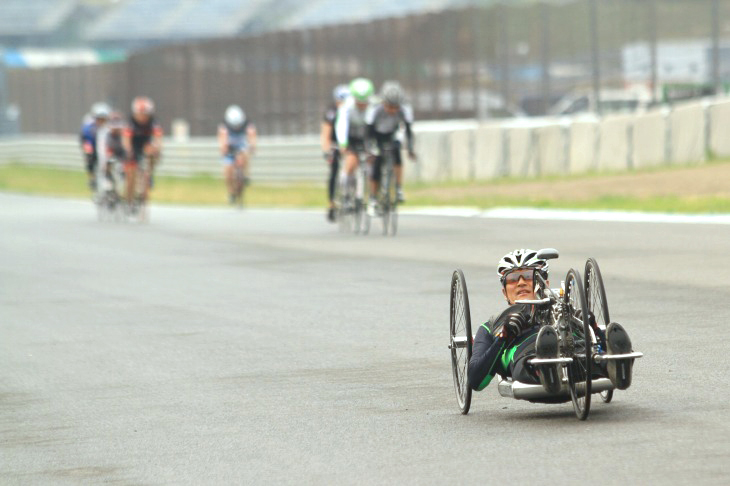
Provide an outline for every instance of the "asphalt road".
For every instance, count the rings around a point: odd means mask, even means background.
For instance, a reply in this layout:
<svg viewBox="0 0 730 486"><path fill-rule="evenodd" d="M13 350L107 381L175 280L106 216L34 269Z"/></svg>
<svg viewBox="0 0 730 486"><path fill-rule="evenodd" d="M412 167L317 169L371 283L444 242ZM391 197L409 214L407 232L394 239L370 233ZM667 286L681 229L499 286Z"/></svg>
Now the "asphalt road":
<svg viewBox="0 0 730 486"><path fill-rule="evenodd" d="M402 215L398 237L345 235L325 223L322 211L311 212L155 207L148 225L99 223L90 202L0 194L0 484L495 484L499 483L596 484L717 484L730 482L730 399L727 321L730 297L730 225L547 221ZM560 249L562 258L551 263L553 282L592 255L601 265L613 320L623 323L645 358L636 362L633 386L606 405L595 399L587 422L576 421L570 404L543 405L501 398L493 385L474 396L469 416L458 414L447 348L450 275L457 266L465 271L475 324L503 307L495 271L498 258L510 248L550 246Z"/></svg>

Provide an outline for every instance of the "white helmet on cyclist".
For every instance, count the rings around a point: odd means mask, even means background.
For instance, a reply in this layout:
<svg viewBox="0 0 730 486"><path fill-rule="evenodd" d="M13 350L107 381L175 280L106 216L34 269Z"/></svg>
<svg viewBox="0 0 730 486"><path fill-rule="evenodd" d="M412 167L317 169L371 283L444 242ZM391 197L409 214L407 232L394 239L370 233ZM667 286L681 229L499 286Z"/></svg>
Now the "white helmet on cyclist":
<svg viewBox="0 0 730 486"><path fill-rule="evenodd" d="M92 105L91 112L93 118L100 119L108 119L111 111L110 106L103 102L97 102Z"/></svg>
<svg viewBox="0 0 730 486"><path fill-rule="evenodd" d="M246 116L244 111L237 105L229 105L225 112L225 120L228 125L232 127L240 127L246 120Z"/></svg>
<svg viewBox="0 0 730 486"><path fill-rule="evenodd" d="M150 98L143 96L139 96L134 98L131 105L131 110L134 115L146 115L150 116L154 113L155 109L154 102Z"/></svg>
<svg viewBox="0 0 730 486"><path fill-rule="evenodd" d="M387 103L391 105L400 105L403 103L405 96L401 86L397 81L385 81L381 88L381 96L383 100Z"/></svg>
<svg viewBox="0 0 730 486"><path fill-rule="evenodd" d="M340 84L334 88L333 93L333 97L334 101L343 101L350 95L350 91L349 87L345 84Z"/></svg>
<svg viewBox="0 0 730 486"><path fill-rule="evenodd" d="M529 249L516 249L502 257L499 263L497 272L501 283L505 285L505 277L508 272L517 268L534 268L540 271L540 272L546 280L548 276L548 261L537 257L537 251Z"/></svg>

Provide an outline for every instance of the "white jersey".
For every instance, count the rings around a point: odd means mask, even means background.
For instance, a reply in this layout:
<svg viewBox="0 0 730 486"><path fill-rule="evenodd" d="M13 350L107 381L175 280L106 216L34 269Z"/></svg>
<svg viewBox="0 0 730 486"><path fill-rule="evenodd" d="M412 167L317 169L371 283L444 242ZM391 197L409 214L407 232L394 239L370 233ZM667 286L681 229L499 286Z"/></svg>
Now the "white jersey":
<svg viewBox="0 0 730 486"><path fill-rule="evenodd" d="M337 119L335 123L335 130L337 139L341 145L346 147L349 141L353 139L365 140L367 136L367 119L371 116L369 113L372 109L372 105L368 105L366 109L362 111L357 108L354 98L350 97L342 104L338 110Z"/></svg>

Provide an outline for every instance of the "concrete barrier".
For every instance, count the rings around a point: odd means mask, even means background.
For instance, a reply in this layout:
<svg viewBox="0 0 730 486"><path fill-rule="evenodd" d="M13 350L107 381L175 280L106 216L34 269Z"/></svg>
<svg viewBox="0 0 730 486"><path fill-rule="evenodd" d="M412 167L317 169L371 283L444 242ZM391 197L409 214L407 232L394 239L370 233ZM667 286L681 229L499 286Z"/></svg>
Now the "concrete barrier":
<svg viewBox="0 0 730 486"><path fill-rule="evenodd" d="M676 107L669 116L671 135L670 145L671 161L672 165L681 165L696 164L706 161L706 146L705 107L699 102Z"/></svg>
<svg viewBox="0 0 730 486"><path fill-rule="evenodd" d="M538 158L537 171L540 175L545 175L564 174L568 173L568 158L566 134L567 127L561 124L536 128Z"/></svg>
<svg viewBox="0 0 730 486"><path fill-rule="evenodd" d="M730 98L709 102L694 102L677 107L667 114L662 110L641 114L608 116L600 118L584 115L573 119L561 118L518 119L479 124L473 120L418 123L414 125L418 164L406 164L406 181L439 182L454 180L484 180L502 177L532 177L547 174L578 174L590 171L615 171L653 167L668 164L701 164L710 150L718 156L730 156L730 137L725 136L726 127L730 126ZM300 181L324 183L328 170L321 156L318 136L304 137L261 137L257 153L251 163L251 177L258 181L295 182ZM76 136L45 135L0 140L0 163L17 162L83 170L84 164ZM208 174L220 177L222 172L215 138L194 138L187 141L165 140L160 173L180 175Z"/></svg>
<svg viewBox="0 0 730 486"><path fill-rule="evenodd" d="M666 164L667 124L667 115L662 111L658 110L643 114L637 116L634 123L633 136L633 167L639 169L653 167Z"/></svg>
<svg viewBox="0 0 730 486"><path fill-rule="evenodd" d="M498 125L489 125L485 124L480 126L476 130L474 150L474 178L477 180L486 180L496 178L502 175L501 173L503 161L504 147L504 133L505 129Z"/></svg>
<svg viewBox="0 0 730 486"><path fill-rule="evenodd" d="M634 116L630 115L615 115L606 117L601 121L599 130L600 136L598 154L598 170L603 171L610 171L625 170L631 168L631 163L630 159L631 151L630 142L631 138L631 134L630 130L633 128Z"/></svg>
<svg viewBox="0 0 730 486"><path fill-rule="evenodd" d="M599 127L598 120L582 120L571 123L568 134L569 142L569 152L568 173L581 173L596 170L598 166L597 151Z"/></svg>
<svg viewBox="0 0 730 486"><path fill-rule="evenodd" d="M710 122L709 131L709 149L713 155L720 157L729 157L730 155L730 119L730 101L723 101L715 104L709 107L709 118Z"/></svg>

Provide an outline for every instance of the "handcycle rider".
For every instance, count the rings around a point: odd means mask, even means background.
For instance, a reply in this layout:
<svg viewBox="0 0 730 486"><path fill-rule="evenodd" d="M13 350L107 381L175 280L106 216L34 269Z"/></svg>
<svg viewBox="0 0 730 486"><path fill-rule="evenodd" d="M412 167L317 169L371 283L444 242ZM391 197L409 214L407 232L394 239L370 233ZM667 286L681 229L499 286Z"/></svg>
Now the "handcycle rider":
<svg viewBox="0 0 730 486"><path fill-rule="evenodd" d="M219 125L217 135L219 148L224 166L224 175L229 196L229 202L234 203L237 196L237 183L235 175L236 169L241 169L243 177L242 185L248 184L249 178L249 156L254 153L257 141L257 134L255 126L246 116L245 112L237 105L229 105L225 111L223 124Z"/></svg>
<svg viewBox="0 0 730 486"><path fill-rule="evenodd" d="M509 305L504 311L480 326L474 339L471 359L468 365L468 378L471 388L477 391L484 389L497 374L526 384L541 384L547 393L554 394L560 390L561 384L558 364L538 365L534 366L527 362L531 358L558 358L558 336L552 326L539 327L534 319L535 305L514 303L518 300L535 300L534 275L538 271L547 282L548 276L548 264L546 260L538 258L535 250L519 249L506 254L498 264L498 271L503 293ZM611 361L594 368L594 372L608 377L615 388L623 390L631 385L632 359ZM608 354L624 354L632 351L631 341L625 329L619 323L611 322L605 332ZM619 373L618 369L623 369L625 373Z"/></svg>
<svg viewBox="0 0 730 486"><path fill-rule="evenodd" d="M125 197L129 207L133 207L137 177L144 177L146 174L138 174L140 165L145 157L149 158L150 164L146 191L153 187L153 174L154 168L161 154L162 137L163 131L161 126L156 121L154 117L155 106L151 99L140 95L134 99L131 106L132 113L124 133L124 148L128 156L125 171L126 186Z"/></svg>
<svg viewBox="0 0 730 486"><path fill-rule="evenodd" d="M366 121L371 99L374 93L373 83L367 78L355 78L349 85L350 96L338 110L337 119L335 125L336 137L344 158L344 170L341 177L340 184L344 193L347 185L355 183L354 174L359 165L358 153L365 152L368 130ZM362 205L363 201L359 199L364 195L358 193L356 203Z"/></svg>
<svg viewBox="0 0 730 486"><path fill-rule="evenodd" d="M413 135L411 127L413 120L413 113L412 108L404 103L405 96L401 85L395 81L386 81L381 88L381 95L382 101L369 111L367 121L369 136L377 145L379 155L374 158L370 181L370 199L368 207L368 211L371 216L375 216L376 202L376 196L380 185L381 169L384 160L383 151L386 145L392 146L394 150L393 157L397 202L402 203L405 199L402 188L403 170L400 151L400 143L396 138L396 134L402 123L405 129L407 151L410 159L415 162L416 158L413 148Z"/></svg>

